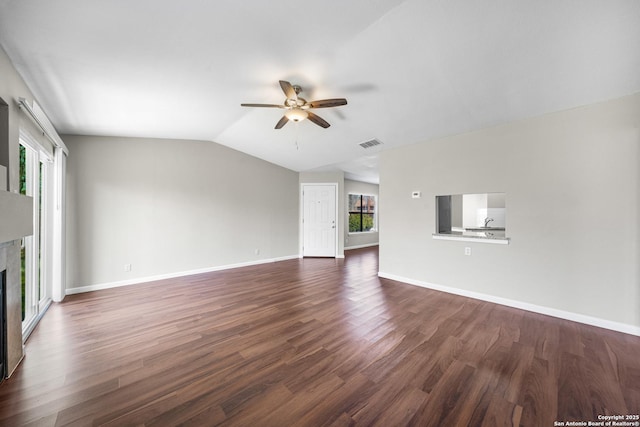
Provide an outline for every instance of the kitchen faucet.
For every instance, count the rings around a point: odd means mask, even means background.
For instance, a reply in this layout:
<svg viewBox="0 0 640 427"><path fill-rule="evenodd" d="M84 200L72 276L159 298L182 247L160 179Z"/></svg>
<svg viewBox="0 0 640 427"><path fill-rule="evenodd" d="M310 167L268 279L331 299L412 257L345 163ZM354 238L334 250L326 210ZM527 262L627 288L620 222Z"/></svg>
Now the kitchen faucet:
<svg viewBox="0 0 640 427"><path fill-rule="evenodd" d="M486 228L490 222L494 221L494 219L492 218L487 217L486 219L485 217L484 223L484 227Z"/></svg>

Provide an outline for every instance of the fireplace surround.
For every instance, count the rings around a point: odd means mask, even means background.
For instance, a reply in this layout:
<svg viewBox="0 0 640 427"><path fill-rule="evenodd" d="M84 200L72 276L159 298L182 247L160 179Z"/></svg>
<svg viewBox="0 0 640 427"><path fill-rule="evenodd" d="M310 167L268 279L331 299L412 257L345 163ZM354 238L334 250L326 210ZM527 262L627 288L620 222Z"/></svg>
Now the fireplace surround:
<svg viewBox="0 0 640 427"><path fill-rule="evenodd" d="M4 285L6 292L3 292L5 325L6 329L4 352L6 356L6 363L4 366L3 378L11 375L23 357L21 302L20 267L20 240L14 241L0 242L0 271L4 272Z"/></svg>
<svg viewBox="0 0 640 427"><path fill-rule="evenodd" d="M6 321L6 283L5 279L6 275L6 270L0 271L0 382L6 378L8 374L7 371L7 351L6 340L7 336Z"/></svg>
<svg viewBox="0 0 640 427"><path fill-rule="evenodd" d="M7 333L6 338L6 347L7 363L5 368L6 376L10 376L20 362L23 356L22 327L22 296L20 250L22 237L33 234L33 198L7 191L0 188L0 271L4 271L6 292L3 297L6 302L5 316Z"/></svg>

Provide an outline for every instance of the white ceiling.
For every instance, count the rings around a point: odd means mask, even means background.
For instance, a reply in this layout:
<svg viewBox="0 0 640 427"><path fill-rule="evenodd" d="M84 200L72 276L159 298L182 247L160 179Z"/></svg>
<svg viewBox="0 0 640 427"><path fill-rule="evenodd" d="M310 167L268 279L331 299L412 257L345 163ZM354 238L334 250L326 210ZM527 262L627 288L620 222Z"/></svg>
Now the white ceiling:
<svg viewBox="0 0 640 427"><path fill-rule="evenodd" d="M376 182L378 151L618 97L640 91L640 0L367 0L307 2L288 0L207 0L0 0L0 43L60 133L210 140L297 171L342 169L349 178ZM279 109L240 108L240 102L281 103L285 98L277 82L282 79L301 85L306 99L346 97L348 106L314 111L333 125L325 130L309 122L290 123L280 130L272 129L283 113ZM375 137L384 145L366 151L358 145Z"/></svg>

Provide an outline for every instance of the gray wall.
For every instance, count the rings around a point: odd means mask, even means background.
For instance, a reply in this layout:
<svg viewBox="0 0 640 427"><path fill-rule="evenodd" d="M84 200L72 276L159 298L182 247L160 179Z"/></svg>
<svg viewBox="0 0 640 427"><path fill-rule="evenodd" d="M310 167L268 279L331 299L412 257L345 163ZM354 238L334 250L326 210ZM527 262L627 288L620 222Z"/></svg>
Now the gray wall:
<svg viewBox="0 0 640 427"><path fill-rule="evenodd" d="M68 239L67 288L86 287L224 266L298 256L298 174L212 142L108 137L64 136L70 151L67 168L68 198L67 235ZM125 272L124 264L131 264L131 272Z"/></svg>
<svg viewBox="0 0 640 427"><path fill-rule="evenodd" d="M422 143L381 153L380 188L380 275L404 278L419 284L436 285L604 320L640 330L640 226L640 93L619 99L452 137ZM433 240L431 236L435 229L435 194L505 192L507 203L507 236L512 239L509 245ZM422 190L422 199L411 199L413 190ZM464 247L472 247L472 256L464 256Z"/></svg>
<svg viewBox="0 0 640 427"><path fill-rule="evenodd" d="M377 245L379 241L379 232L353 233L349 234L348 225L348 193L371 195L379 196L379 185L345 179L345 193L344 198L345 202L345 212L344 216L345 220L344 245L346 249ZM379 197L377 197L378 210L379 209L380 201ZM379 211L378 213L378 221L379 219Z"/></svg>

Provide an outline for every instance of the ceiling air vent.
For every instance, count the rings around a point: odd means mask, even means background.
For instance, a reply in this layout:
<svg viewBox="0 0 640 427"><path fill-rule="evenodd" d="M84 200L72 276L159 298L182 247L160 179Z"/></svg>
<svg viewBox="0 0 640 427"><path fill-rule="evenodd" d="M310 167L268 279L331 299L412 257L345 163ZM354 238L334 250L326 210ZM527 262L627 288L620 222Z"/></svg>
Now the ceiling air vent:
<svg viewBox="0 0 640 427"><path fill-rule="evenodd" d="M382 145L382 144L383 143L376 139L372 139L372 140L367 141L359 144L362 148L367 149L377 146Z"/></svg>

